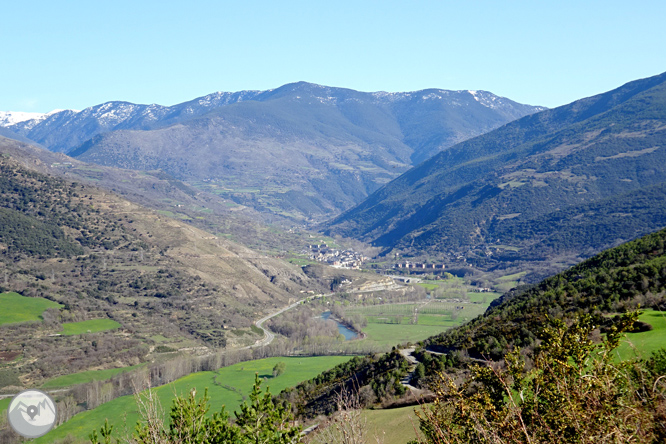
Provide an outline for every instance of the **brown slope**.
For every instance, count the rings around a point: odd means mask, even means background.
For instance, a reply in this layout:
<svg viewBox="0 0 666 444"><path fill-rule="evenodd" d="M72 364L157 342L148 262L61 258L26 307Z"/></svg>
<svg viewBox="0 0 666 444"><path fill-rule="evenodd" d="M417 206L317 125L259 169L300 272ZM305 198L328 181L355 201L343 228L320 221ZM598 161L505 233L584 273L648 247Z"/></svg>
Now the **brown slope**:
<svg viewBox="0 0 666 444"><path fill-rule="evenodd" d="M21 215L16 221L40 227L45 225L64 232L74 255L48 251L35 254L9 244L7 238L0 238L0 265L4 277L3 290L18 291L29 297L47 297L65 306L44 316L44 322L28 325L7 325L0 328L0 339L3 349L16 352L20 358L11 364L30 380L94 368L133 364L152 359L156 341L175 349L208 349L252 343L257 337L250 328L253 321L278 307L282 307L306 290L324 289L306 276L300 268L257 253L247 248L141 206L102 189L44 175L37 170L52 168L43 162L51 158L36 159L27 153L31 148L17 142L0 139L1 164L6 192L2 197L4 211ZM63 322L111 318L122 326L119 330L67 337L51 337L61 331ZM22 151L20 162L12 156ZM71 223L69 215L79 218Z"/></svg>

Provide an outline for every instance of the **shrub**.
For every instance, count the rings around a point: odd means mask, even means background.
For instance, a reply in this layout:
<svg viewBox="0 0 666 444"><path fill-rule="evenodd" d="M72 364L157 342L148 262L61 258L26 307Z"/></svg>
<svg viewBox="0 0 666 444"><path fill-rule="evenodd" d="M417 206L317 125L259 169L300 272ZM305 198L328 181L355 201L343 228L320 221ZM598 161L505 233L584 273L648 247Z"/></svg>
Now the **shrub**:
<svg viewBox="0 0 666 444"><path fill-rule="evenodd" d="M192 390L188 397L176 397L173 401L170 416L171 420L168 429L164 425L155 398L151 396L152 392L148 392L148 397L138 402L142 418L137 424L134 436L126 441L127 443L148 444L184 443L193 444L289 444L298 442L301 432L300 426L294 426L289 404L276 406L268 389L262 393L260 386L262 381L255 374L255 383L247 401L241 406L240 411L235 413L236 420L232 423L224 409L208 417L209 399L207 391L201 399L196 400L196 391ZM98 435L95 430L89 437L92 444L110 444L114 441L118 444L120 440L112 437L113 426L105 422Z"/></svg>
<svg viewBox="0 0 666 444"><path fill-rule="evenodd" d="M664 351L648 362L630 361L616 364L612 351L618 346L621 332L628 330L637 317L638 313L630 313L623 316L618 326L611 329L601 343L594 344L590 339L590 333L595 329L591 316L585 315L578 318L568 328L562 320L550 320L550 325L543 330L541 348L532 356L533 366L529 371L521 352L516 349L505 357L503 368L490 364L473 366L470 377L460 385L440 373L440 383L435 389L438 398L431 407L425 407L418 413L421 428L428 443L528 443L533 444L559 442L576 443L591 442L600 443L663 442L666 438L666 392L664 385Z"/></svg>

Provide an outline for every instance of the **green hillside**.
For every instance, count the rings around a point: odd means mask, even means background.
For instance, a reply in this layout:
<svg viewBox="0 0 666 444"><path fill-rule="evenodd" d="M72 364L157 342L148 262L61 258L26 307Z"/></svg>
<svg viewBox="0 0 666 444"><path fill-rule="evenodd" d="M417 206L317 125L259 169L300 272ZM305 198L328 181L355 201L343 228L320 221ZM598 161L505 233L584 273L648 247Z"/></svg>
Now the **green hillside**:
<svg viewBox="0 0 666 444"><path fill-rule="evenodd" d="M209 413L218 412L225 405L227 413L237 410L252 388L255 374L267 379L263 387L269 387L273 395L315 375L324 370L349 359L349 357L330 356L328 357L289 357L271 358L241 363L213 371L194 373L170 384L153 389L159 398L163 408L168 411L175 394L184 395L195 389L200 397L207 388L211 401L211 409ZM76 441L85 442L92 430L101 427L106 419L111 423L116 425L116 432L121 433L127 423L128 430L133 430L133 426L139 417L134 396L125 396L108 402L93 410L82 412L35 442L46 443L72 436ZM280 376L272 377L272 369L279 362L286 363L286 371Z"/></svg>
<svg viewBox="0 0 666 444"><path fill-rule="evenodd" d="M540 261L564 254L584 257L660 228L666 225L666 124L666 73L658 76L629 83L615 90L517 120L489 133L457 145L420 164L379 190L358 206L335 219L328 226L328 232L362 239L387 249L398 248L407 253L443 255L453 259L462 257L469 263L486 267L513 261Z"/></svg>
<svg viewBox="0 0 666 444"><path fill-rule="evenodd" d="M666 230L662 230L606 251L538 284L507 293L492 303L486 313L463 325L423 341L422 346L426 349L442 352L464 351L473 357L499 359L514 346L532 347L547 318L566 318L575 314L589 313L595 316L597 324L603 330L613 325L613 318L606 315L641 307L666 309L664 294L666 287ZM656 316L657 328L650 332L653 339L666 345L666 336L661 328L661 318ZM652 345L645 349L646 354L655 349ZM657 340L655 334L662 336Z"/></svg>

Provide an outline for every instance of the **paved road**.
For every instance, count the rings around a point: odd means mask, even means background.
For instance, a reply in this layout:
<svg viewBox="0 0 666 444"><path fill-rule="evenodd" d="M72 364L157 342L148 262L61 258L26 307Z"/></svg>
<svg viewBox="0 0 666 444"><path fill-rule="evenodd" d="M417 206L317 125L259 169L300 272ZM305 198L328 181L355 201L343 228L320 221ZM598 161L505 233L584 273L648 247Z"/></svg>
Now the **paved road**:
<svg viewBox="0 0 666 444"><path fill-rule="evenodd" d="M264 331L264 338L257 341L254 345L243 347L243 349L247 349L256 347L265 346L271 343L275 339L275 334L265 327L263 325L266 321L295 307L307 300L332 295L332 293L328 295L323 295L323 294L311 296L302 299L292 304L266 316L255 322L256 326Z"/></svg>
<svg viewBox="0 0 666 444"><path fill-rule="evenodd" d="M58 393L61 392L65 392L70 390L70 388L62 388L64 389L50 390L41 390L43 391L48 394ZM14 393L16 394L0 394L0 399L8 398L10 397L12 398L18 395L18 393ZM42 389L37 388L35 389L40 390Z"/></svg>
<svg viewBox="0 0 666 444"><path fill-rule="evenodd" d="M405 357L410 364L411 370L406 376L401 379L401 384L407 388L413 390L419 390L410 384L409 383L412 377L419 362L412 354L416 350L413 346L411 348L401 349L399 351L402 356Z"/></svg>

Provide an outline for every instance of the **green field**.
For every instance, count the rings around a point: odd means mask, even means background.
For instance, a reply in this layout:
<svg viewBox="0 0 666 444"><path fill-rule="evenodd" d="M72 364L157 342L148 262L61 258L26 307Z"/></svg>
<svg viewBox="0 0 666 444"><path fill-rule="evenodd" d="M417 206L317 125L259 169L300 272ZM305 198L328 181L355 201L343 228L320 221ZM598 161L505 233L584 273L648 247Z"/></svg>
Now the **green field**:
<svg viewBox="0 0 666 444"><path fill-rule="evenodd" d="M107 318L102 319L98 319L69 323L63 323L63 329L62 334L67 336L70 335L74 335L111 330L122 327L120 323Z"/></svg>
<svg viewBox="0 0 666 444"><path fill-rule="evenodd" d="M442 326L448 328L461 324L459 320L454 320L449 316L423 314L418 315L418 325L425 325Z"/></svg>
<svg viewBox="0 0 666 444"><path fill-rule="evenodd" d="M4 399L0 399L0 429L5 429L3 428L8 427L7 422L7 410L12 398L2 398Z"/></svg>
<svg viewBox="0 0 666 444"><path fill-rule="evenodd" d="M616 351L621 360L627 359L635 357L644 358L649 357L651 353L661 348L666 348L666 312L650 310L645 310L639 317L640 320L649 324L654 328L652 330L645 332L629 333L625 334L625 338Z"/></svg>
<svg viewBox="0 0 666 444"><path fill-rule="evenodd" d="M466 294L468 295L470 301L476 303L485 304L486 306L492 301L500 296L504 293L494 292L480 292L482 293L474 292L470 292Z"/></svg>
<svg viewBox="0 0 666 444"><path fill-rule="evenodd" d="M428 290L433 290L439 288L439 285L435 283L426 283L423 282L416 284Z"/></svg>
<svg viewBox="0 0 666 444"><path fill-rule="evenodd" d="M241 363L220 369L216 372L202 372L191 374L172 383L155 389L164 410L168 412L175 394L186 394L193 388L197 388L197 396L201 396L207 387L210 398L211 414L225 405L228 413L238 409L242 402L241 393L245 396L250 393L256 373L269 379L261 387L270 387L271 393L276 394L282 390L314 377L320 373L350 359L348 356L333 356L331 357L287 357L271 358ZM65 438L68 434L82 441L86 441L93 428L100 428L106 418L116 426L114 432L121 433L124 427L124 415L127 414L127 429L132 431L138 416L134 397L127 396L113 400L93 410L80 413L66 423L53 430L43 437L34 441L38 443L48 443ZM276 378L271 378L273 366L280 361L287 363L285 373ZM234 387L232 391L222 386Z"/></svg>
<svg viewBox="0 0 666 444"><path fill-rule="evenodd" d="M387 350L396 345L408 342L417 342L431 336L438 334L447 329L447 327L432 325L388 324L369 324L362 330L367 336L363 341L376 344L387 349Z"/></svg>
<svg viewBox="0 0 666 444"><path fill-rule="evenodd" d="M525 276L528 272L519 272L510 275L506 275L499 278L498 280L501 281L516 281L521 278Z"/></svg>
<svg viewBox="0 0 666 444"><path fill-rule="evenodd" d="M383 304L363 306L358 306L347 308L344 312L352 314L360 314L364 316L370 316L399 315L408 316L412 314L417 304L413 303L408 303L406 304Z"/></svg>
<svg viewBox="0 0 666 444"><path fill-rule="evenodd" d="M363 340L385 348L407 342L417 342L474 318L486 310L487 304L451 302L443 300L432 300L426 303L383 304L351 307L346 309L346 313L363 315L369 324L362 330L368 336ZM418 321L416 325L412 324L416 308L418 312Z"/></svg>
<svg viewBox="0 0 666 444"><path fill-rule="evenodd" d="M415 407L419 410L420 406L414 407L406 407L387 409L373 409L363 410L360 418L358 424L365 433L365 438L364 443L404 444L417 438L416 431L419 427L419 422L414 412ZM328 429L324 430L322 435L316 437L312 442L319 443L337 443L352 442L349 438L345 439L342 434L337 425L333 424ZM419 430L418 434L423 437Z"/></svg>
<svg viewBox="0 0 666 444"><path fill-rule="evenodd" d="M41 316L44 311L49 308L61 308L62 305L46 299L37 297L26 297L13 292L0 294L0 306L2 309L0 312L0 325L16 323L42 320Z"/></svg>
<svg viewBox="0 0 666 444"><path fill-rule="evenodd" d="M66 387L94 381L101 381L109 379L118 374L126 372L141 366L139 365L112 369L87 371L58 377L47 381L42 387L42 389L50 389Z"/></svg>
<svg viewBox="0 0 666 444"><path fill-rule="evenodd" d="M417 439L415 430L419 430L419 422L414 412L414 408L421 409L417 406L415 407L404 407L391 409L377 410L364 410L363 417L366 421L368 437L367 442L375 442L375 436L385 444L404 444L411 440Z"/></svg>

